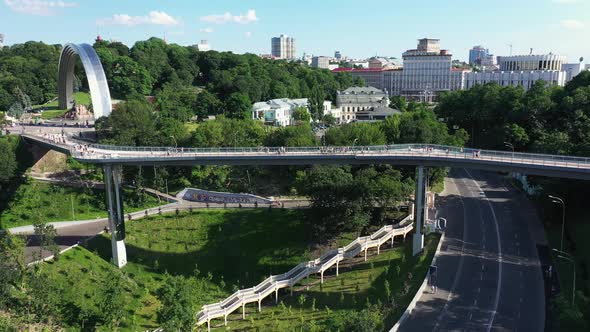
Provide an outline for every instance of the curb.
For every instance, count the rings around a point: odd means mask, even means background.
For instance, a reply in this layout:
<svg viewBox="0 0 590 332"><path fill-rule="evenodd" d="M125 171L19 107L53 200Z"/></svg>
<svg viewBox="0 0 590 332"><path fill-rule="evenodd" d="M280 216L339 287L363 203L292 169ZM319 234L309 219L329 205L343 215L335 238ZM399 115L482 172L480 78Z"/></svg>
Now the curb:
<svg viewBox="0 0 590 332"><path fill-rule="evenodd" d="M426 277L416 293L414 297L406 309L404 313L400 318L396 324L388 332L397 332L404 321L408 318L415 307L419 299L423 293L428 283L429 275L427 272ZM443 232L440 239L431 263L431 266L435 264L437 256L439 255L441 246L443 241L445 237L445 233Z"/></svg>

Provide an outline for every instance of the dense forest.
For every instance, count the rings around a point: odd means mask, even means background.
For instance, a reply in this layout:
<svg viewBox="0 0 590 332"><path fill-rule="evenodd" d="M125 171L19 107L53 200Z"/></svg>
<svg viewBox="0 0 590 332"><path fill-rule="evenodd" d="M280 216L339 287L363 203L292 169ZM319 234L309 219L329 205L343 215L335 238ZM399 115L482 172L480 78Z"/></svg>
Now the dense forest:
<svg viewBox="0 0 590 332"><path fill-rule="evenodd" d="M304 97L334 99L337 90L365 83L358 79L354 80L348 72L334 75L327 70L313 69L299 62L275 61L264 59L252 54L237 55L230 52L200 52L196 48L169 44L158 38L150 38L149 40L136 42L131 48L119 42L98 41L93 45L102 62L111 90L112 97L116 99L128 99L134 96L152 95L156 96L158 108L164 113L184 122L194 115L200 116L222 114L232 117L241 117L243 112L249 109L252 103L273 98L299 98ZM0 111L10 111L15 103L26 109L32 105L42 104L56 97L57 85L57 69L62 45L47 45L41 42L27 42L0 49ZM86 84L84 72L79 63L76 68L76 86L84 90Z"/></svg>

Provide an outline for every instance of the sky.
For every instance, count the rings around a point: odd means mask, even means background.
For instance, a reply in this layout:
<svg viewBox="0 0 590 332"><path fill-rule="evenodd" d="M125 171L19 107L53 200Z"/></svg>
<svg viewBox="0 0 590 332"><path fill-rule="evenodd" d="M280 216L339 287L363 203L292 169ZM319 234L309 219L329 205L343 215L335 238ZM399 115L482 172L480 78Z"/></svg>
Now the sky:
<svg viewBox="0 0 590 332"><path fill-rule="evenodd" d="M441 39L441 48L450 50L455 59L468 60L468 49L475 45L483 45L496 55L508 55L512 44L512 54L529 54L532 47L534 54L554 53L567 56L569 62L577 62L581 56L590 64L590 0L497 0L491 1L469 0L373 0L369 1L349 0L173 0L0 0L0 33L5 34L5 44L10 45L32 40L54 44L93 42L98 33L104 40L117 40L131 46L135 41L155 36L180 45L193 45L206 38L214 50L242 53L269 54L271 37L286 34L296 39L296 54L333 55L335 50L340 50L343 55L355 58L365 58L377 55L399 57L405 50L415 48L417 39L425 37Z"/></svg>

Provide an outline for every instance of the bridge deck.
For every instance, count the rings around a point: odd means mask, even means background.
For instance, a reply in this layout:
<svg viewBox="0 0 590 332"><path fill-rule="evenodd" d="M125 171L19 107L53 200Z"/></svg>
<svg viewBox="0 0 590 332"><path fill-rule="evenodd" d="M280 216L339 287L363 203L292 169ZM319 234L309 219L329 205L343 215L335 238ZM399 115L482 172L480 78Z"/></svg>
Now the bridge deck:
<svg viewBox="0 0 590 332"><path fill-rule="evenodd" d="M23 135L28 139L70 154L80 162L104 164L149 165L298 165L321 164L373 164L418 165L430 167L447 167L470 168L548 176L582 179L590 179L590 159L582 157L524 153L517 153L502 151L466 149L450 146L414 144L379 146L328 147L251 147L229 148L186 148L164 147L128 147L90 144L83 150L76 147L76 143L70 140L56 142L40 136Z"/></svg>

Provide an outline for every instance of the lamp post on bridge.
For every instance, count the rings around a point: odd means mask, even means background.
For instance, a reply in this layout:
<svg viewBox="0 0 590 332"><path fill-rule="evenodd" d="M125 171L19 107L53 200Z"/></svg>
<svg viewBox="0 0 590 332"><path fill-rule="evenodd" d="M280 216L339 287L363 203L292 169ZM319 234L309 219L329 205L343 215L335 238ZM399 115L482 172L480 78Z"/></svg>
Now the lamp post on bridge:
<svg viewBox="0 0 590 332"><path fill-rule="evenodd" d="M353 140L352 150L354 151L354 149L355 145L358 140L358 137Z"/></svg>
<svg viewBox="0 0 590 332"><path fill-rule="evenodd" d="M168 136L173 139L175 144L175 148L179 147L178 146L177 142L174 136L172 135Z"/></svg>
<svg viewBox="0 0 590 332"><path fill-rule="evenodd" d="M557 257L568 261L572 263L573 267L573 276L572 295L572 307L574 306L575 302L575 296L576 268L576 264L574 260L571 255L563 251L553 248L552 250L557 253L558 253Z"/></svg>
<svg viewBox="0 0 590 332"><path fill-rule="evenodd" d="M548 195L548 196L552 201L553 203L560 204L562 207L562 226L561 235L560 250L563 251L564 230L565 220L565 204L564 200L558 197L552 195Z"/></svg>
<svg viewBox="0 0 590 332"><path fill-rule="evenodd" d="M507 147L511 148L512 152L512 159L514 159L514 154L515 150L513 144L509 142L504 142L504 145Z"/></svg>

